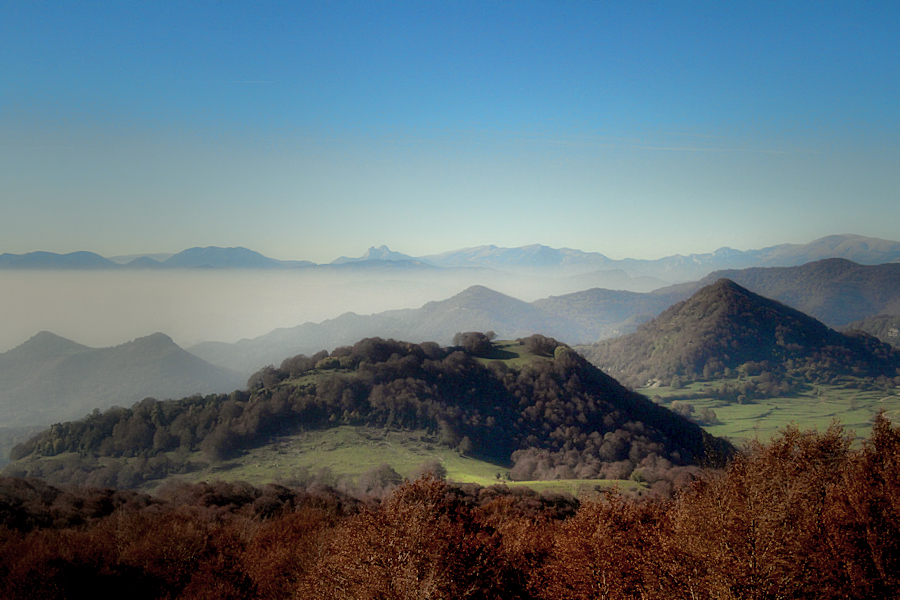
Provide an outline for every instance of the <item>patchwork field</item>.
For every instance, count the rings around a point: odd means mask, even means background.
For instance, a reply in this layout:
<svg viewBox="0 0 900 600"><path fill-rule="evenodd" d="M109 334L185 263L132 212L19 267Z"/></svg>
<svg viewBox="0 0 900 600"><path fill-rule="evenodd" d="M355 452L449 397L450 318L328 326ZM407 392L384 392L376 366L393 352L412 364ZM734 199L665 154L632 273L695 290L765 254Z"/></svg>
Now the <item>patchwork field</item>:
<svg viewBox="0 0 900 600"><path fill-rule="evenodd" d="M710 409L715 412L716 421L700 424L711 434L727 438L737 444L750 440L768 441L780 430L793 423L803 429L815 428L822 432L836 421L855 434L858 441L867 438L870 434L873 418L882 409L893 422L900 422L900 396L897 392L869 391L822 385L812 387L808 390L793 396L759 399L745 404L731 403L711 397L708 393L709 388L722 382L699 382L674 390L668 387L648 388L636 390L650 398L658 396L664 405L671 408L674 401L690 404L694 410L693 415L699 415L703 409Z"/></svg>

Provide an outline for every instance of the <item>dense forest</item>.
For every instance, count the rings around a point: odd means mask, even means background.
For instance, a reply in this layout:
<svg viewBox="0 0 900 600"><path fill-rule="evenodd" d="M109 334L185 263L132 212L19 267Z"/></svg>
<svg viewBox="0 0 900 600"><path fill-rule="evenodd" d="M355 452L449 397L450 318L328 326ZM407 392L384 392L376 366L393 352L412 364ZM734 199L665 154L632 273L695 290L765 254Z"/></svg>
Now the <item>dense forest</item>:
<svg viewBox="0 0 900 600"><path fill-rule="evenodd" d="M849 385L887 389L900 385L900 350L862 332L839 333L810 317L781 303L755 294L726 278L697 291L689 300L677 303L652 320L640 325L635 333L578 349L594 364L624 383L637 388L654 383L677 386L688 382L736 378L745 379L743 389L735 392L753 398L789 393L798 386L817 384Z"/></svg>
<svg viewBox="0 0 900 600"><path fill-rule="evenodd" d="M91 596L145 599L348 599L479 598L552 600L594 598L695 599L849 599L896 598L900 593L900 430L878 415L871 440L857 448L837 425L823 434L789 428L768 445L758 445L735 457L725 470L705 470L671 499L625 497L613 492L592 499L550 498L502 487L457 486L428 475L395 488L381 501L360 501L325 488L295 489L274 485L257 488L241 483L168 484L154 497L128 491L93 488L56 488L35 480L0 478L0 598L36 600Z"/></svg>
<svg viewBox="0 0 900 600"><path fill-rule="evenodd" d="M457 347L444 348L432 343L415 344L373 338L310 357L301 355L287 359L278 367L266 367L252 376L245 391L172 401L145 400L130 407L97 411L80 421L58 424L13 449L5 475L39 476L50 482L127 487L189 469L198 449L207 460L223 460L281 433L346 425L422 430L436 443L509 466L511 479L628 478L638 470L643 481L664 487L701 464L721 464L732 450L728 443L710 436L695 424L625 388L554 339L537 335L520 341L535 359L523 365L491 359L493 347L488 334L460 334ZM58 460L39 460L54 455Z"/></svg>

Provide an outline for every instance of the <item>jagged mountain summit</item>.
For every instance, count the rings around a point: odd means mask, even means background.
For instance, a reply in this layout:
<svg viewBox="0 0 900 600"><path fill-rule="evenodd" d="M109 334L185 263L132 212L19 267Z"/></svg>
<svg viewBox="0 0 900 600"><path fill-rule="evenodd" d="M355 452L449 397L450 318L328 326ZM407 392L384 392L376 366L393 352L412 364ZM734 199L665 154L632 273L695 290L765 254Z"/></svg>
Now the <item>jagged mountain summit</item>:
<svg viewBox="0 0 900 600"><path fill-rule="evenodd" d="M179 347L166 335L158 333L110 348L90 348L46 331L36 335L19 346L0 355L0 381L4 382L0 394L0 425L23 425L42 424L80 417L96 408L104 409L114 405L127 406L148 396L160 398L179 398L190 394L229 391L244 385L246 379L238 374L209 364Z"/></svg>
<svg viewBox="0 0 900 600"><path fill-rule="evenodd" d="M708 380L749 372L766 371L812 381L829 381L844 375L893 378L900 375L900 352L865 334L849 335L839 333L813 318L781 303L756 294L727 279L722 279L701 289L688 299L674 305L655 318L639 326L636 332L616 339L600 342L584 350L590 360L613 376L631 385L642 386L653 380L669 384L674 377L684 380Z"/></svg>
<svg viewBox="0 0 900 600"><path fill-rule="evenodd" d="M378 261L421 261L421 259L417 259L411 256L390 250L385 244L377 248L373 246L368 249L361 258L353 258L342 256L329 263L335 265L344 264L353 262Z"/></svg>

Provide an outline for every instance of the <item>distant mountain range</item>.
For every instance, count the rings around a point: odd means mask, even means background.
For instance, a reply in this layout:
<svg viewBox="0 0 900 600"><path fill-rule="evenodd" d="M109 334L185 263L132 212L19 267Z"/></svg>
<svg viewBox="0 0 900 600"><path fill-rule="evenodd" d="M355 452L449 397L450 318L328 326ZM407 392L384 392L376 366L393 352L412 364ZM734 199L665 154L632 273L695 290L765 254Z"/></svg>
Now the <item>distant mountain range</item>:
<svg viewBox="0 0 900 600"><path fill-rule="evenodd" d="M828 259L796 267L762 268L716 272L700 282L673 286L647 293L595 288L527 303L481 286L474 286L446 300L429 303L418 309L393 310L366 316L348 313L334 319L275 330L267 334L235 343L207 342L190 347L190 351L211 363L246 373L296 354L309 354L347 344L363 337L377 336L449 344L455 332L493 330L503 339L513 339L537 333L551 336L570 344L586 344L631 333L642 323L656 316L675 303L687 299L699 289L725 276L753 292L783 303L822 321L830 327L844 326L852 321L882 314L900 315L900 263L877 265L860 265L844 259Z"/></svg>
<svg viewBox="0 0 900 600"><path fill-rule="evenodd" d="M77 252L66 254L57 254L46 252L34 252L20 255L8 254L0 254L0 269L22 269L94 270L111 269L206 268L259 269L292 268L314 266L314 263L307 261L282 261L269 258L257 252L240 247L230 248L209 247L205 248L196 247L185 250L161 260L157 259L162 255L135 255L126 262L120 262L122 257L114 257L118 260L108 259L90 252Z"/></svg>
<svg viewBox="0 0 900 600"><path fill-rule="evenodd" d="M831 329L819 321L789 306L754 293L726 278L700 289L687 300L677 303L655 318L640 325L635 333L579 349L589 360L620 381L637 387L656 380L668 386L675 377L683 381L715 379L740 374L758 374L764 371L799 378L809 382L829 382L841 376L894 378L900 374L900 351L865 334L846 335Z"/></svg>
<svg viewBox="0 0 900 600"><path fill-rule="evenodd" d="M639 323L652 317L683 297L680 293L647 294L597 289L528 303L482 286L472 286L446 300L429 302L420 308L393 310L366 316L349 313L318 323L308 323L294 327L277 329L262 336L233 343L205 342L189 347L189 351L211 363L248 374L268 364L278 364L287 357L332 349L365 337L378 337L411 340L417 342L434 341L448 346L457 332L493 330L501 339L515 339L539 333L572 343L584 343L633 331Z"/></svg>
<svg viewBox="0 0 900 600"><path fill-rule="evenodd" d="M900 305L900 263L867 266L840 259L828 259L800 266L721 271L700 282L667 287L648 294L595 288L575 293L548 297L529 303L476 284L445 300L429 302L416 309L391 310L371 315L346 314L324 321L277 329L259 337L234 343L204 342L183 350L162 333L108 349L91 349L45 332L0 357L0 424L30 423L37 419L75 418L97 406L129 403L147 396L178 397L197 392L224 391L242 387L250 374L268 364L278 365L288 357L333 349L370 336L449 345L457 332L493 330L502 339L514 339L540 333L570 344L586 344L635 332L639 326L716 281L716 276L725 273L741 287L811 315L831 327L853 327L867 331L888 343L896 343ZM374 258L373 263L386 266L391 262ZM334 268L353 268L351 261Z"/></svg>
<svg viewBox="0 0 900 600"><path fill-rule="evenodd" d="M146 397L179 398L192 394L229 392L246 385L246 377L209 364L179 347L166 335L159 333L110 348L91 348L48 332L41 332L19 346L0 355L0 426L43 424L82 417L96 408L105 409L113 405L128 406Z"/></svg>
<svg viewBox="0 0 900 600"><path fill-rule="evenodd" d="M245 248L192 248L174 255L139 255L110 259L88 252L65 254L34 252L22 255L0 254L0 269L95 269L204 268L271 269L298 268L323 269L352 269L391 268L416 269L478 268L521 273L553 273L559 277L594 276L609 280L610 273L619 272L624 281L638 279L643 290L653 285L659 287L672 283L697 280L716 270L756 267L788 267L828 258L843 258L861 264L880 264L900 261L900 242L847 234L828 236L807 244L783 244L757 250L740 251L725 247L710 253L671 256L654 260L627 259L613 260L602 254L565 248L557 249L537 244L514 248L503 248L491 245L481 246L421 257L416 257L390 250L387 246L372 247L360 258L341 257L328 264L317 264L304 260L286 261L272 259Z"/></svg>
<svg viewBox="0 0 900 600"><path fill-rule="evenodd" d="M482 286L473 286L446 300L430 302L418 309L393 310L367 316L350 313L319 323L308 323L294 327L277 329L267 334L231 344L219 342L206 342L190 347L189 351L211 363L246 373L252 372L267 364L279 364L285 358L303 353L308 354L350 344L364 337L378 337L410 340L416 342L434 341L446 345L450 343L455 333L462 331L482 331L493 330L504 339L516 339L539 331L565 340L580 334L580 326L573 321ZM597 339L593 329L586 339Z"/></svg>

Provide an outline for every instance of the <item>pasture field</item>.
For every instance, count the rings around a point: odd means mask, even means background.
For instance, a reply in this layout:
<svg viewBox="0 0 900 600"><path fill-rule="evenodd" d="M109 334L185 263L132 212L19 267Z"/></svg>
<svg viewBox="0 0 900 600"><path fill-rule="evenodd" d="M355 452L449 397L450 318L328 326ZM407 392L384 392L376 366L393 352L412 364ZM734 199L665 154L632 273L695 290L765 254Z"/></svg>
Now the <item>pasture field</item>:
<svg viewBox="0 0 900 600"><path fill-rule="evenodd" d="M486 357L476 357L476 359L484 364L488 364L494 361L501 361L507 364L511 368L520 369L525 365L536 360L550 360L550 358L531 353L527 350L524 345L513 340L493 341L493 351Z"/></svg>
<svg viewBox="0 0 900 600"><path fill-rule="evenodd" d="M803 429L814 428L823 432L836 420L848 431L852 431L859 442L869 437L874 416L882 409L893 422L900 422L900 395L896 391L864 390L824 385L810 386L807 390L791 396L757 399L745 404L731 403L717 399L708 394L709 388L720 385L722 381L694 383L675 390L668 387L648 388L636 390L651 399L658 395L664 406L671 407L676 398L693 406L695 417L704 407L713 410L717 418L714 423L700 423L710 434L727 438L736 444L752 440L766 442L791 423Z"/></svg>
<svg viewBox="0 0 900 600"><path fill-rule="evenodd" d="M646 487L635 481L591 480L569 480L513 482L508 479L508 467L461 455L456 451L438 444L423 431L389 431L378 428L342 426L330 429L310 431L276 438L269 444L250 450L241 457L213 464L205 463L197 452L195 463L201 468L176 477L183 481L239 480L258 485L270 482L295 482L316 479L333 486L342 480L354 481L362 474L386 463L405 478L414 475L425 462L437 460L445 467L448 480L461 483L473 483L483 486L502 484L512 487L526 486L540 492L566 493L578 496L617 486L623 490ZM155 480L142 489L151 491L162 482Z"/></svg>

